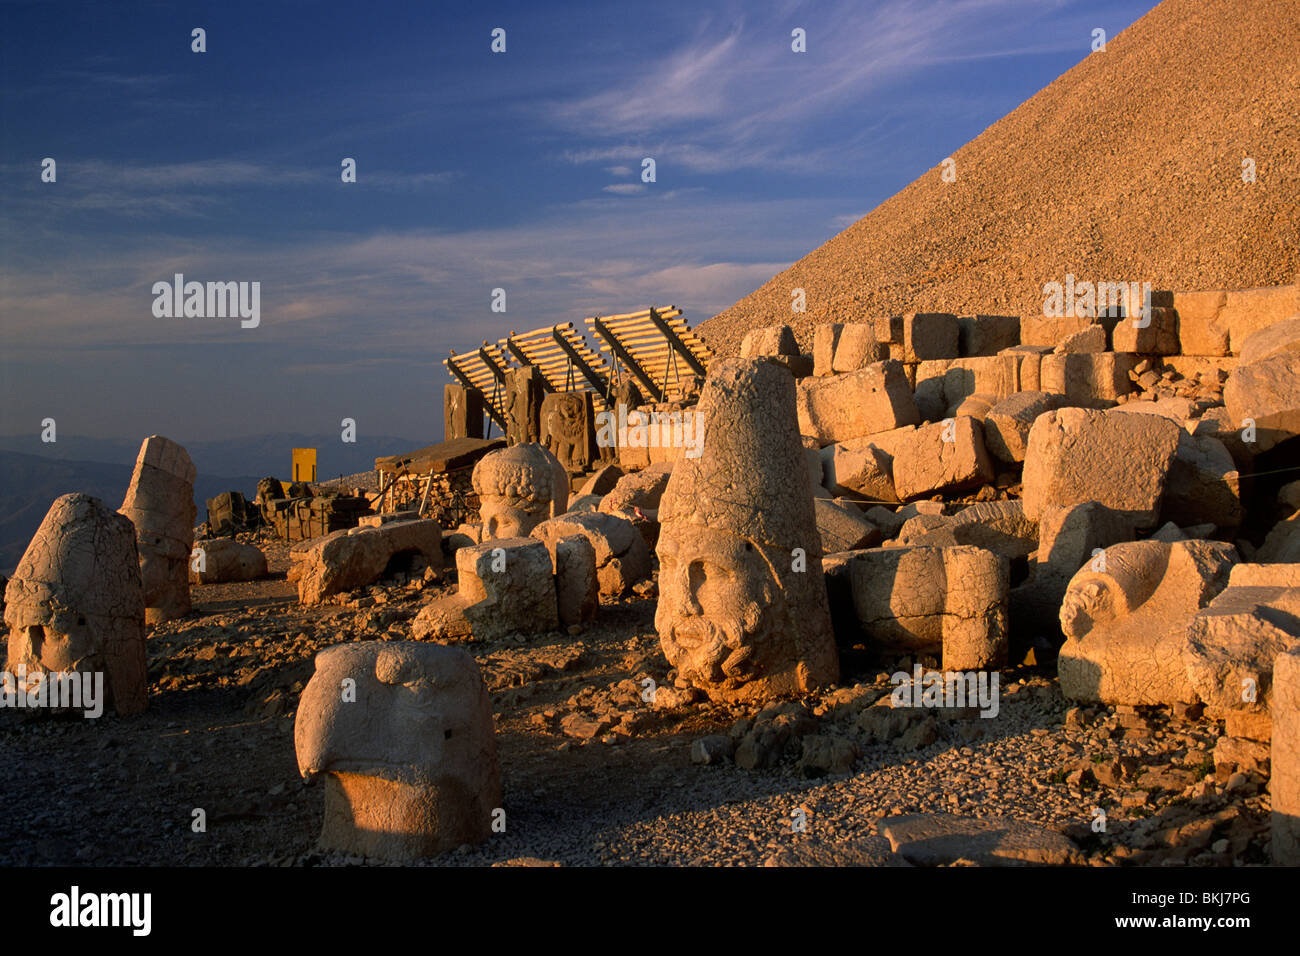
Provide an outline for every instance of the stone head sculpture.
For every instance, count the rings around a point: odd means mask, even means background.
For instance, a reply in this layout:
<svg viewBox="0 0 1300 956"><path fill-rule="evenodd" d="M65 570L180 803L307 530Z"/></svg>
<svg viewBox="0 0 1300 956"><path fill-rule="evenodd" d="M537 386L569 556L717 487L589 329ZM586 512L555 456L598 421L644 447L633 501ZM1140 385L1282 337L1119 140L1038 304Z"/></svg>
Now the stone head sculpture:
<svg viewBox="0 0 1300 956"><path fill-rule="evenodd" d="M757 700L802 694L837 681L838 667L821 564L820 543L797 424L794 381L789 371L772 363L735 359L714 363L697 409L706 430L699 458L678 457L659 508L659 599L655 621L664 654L683 680L720 700Z"/></svg>
<svg viewBox="0 0 1300 956"><path fill-rule="evenodd" d="M430 856L489 836L494 812L502 800L490 698L473 657L455 647L405 642L368 642L336 645L317 654L315 672L302 694L295 725L295 744L299 769L306 779L325 774L326 798L321 844L329 848L371 856L406 860Z"/></svg>
<svg viewBox="0 0 1300 956"><path fill-rule="evenodd" d="M120 716L142 712L147 705L147 670L144 631L145 612L135 528L129 519L108 509L99 499L72 493L55 500L20 561L6 589L5 620L8 630L6 671L16 674L21 666L27 674L103 673L108 703Z"/></svg>
<svg viewBox="0 0 1300 956"><path fill-rule="evenodd" d="M565 511L568 503L568 474L557 458L538 443L524 443L489 453L479 460L472 472L473 488L480 498L480 518L483 528L483 539L524 537L540 522Z"/></svg>
<svg viewBox="0 0 1300 956"><path fill-rule="evenodd" d="M1071 699L1130 705L1165 704L1198 699L1185 663L1188 628L1198 610L1207 605L1225 587L1237 554L1232 544L1195 540L1168 542L1150 539L1111 545L1072 577L1060 609L1061 628L1067 638L1058 655L1058 674L1063 695Z"/></svg>

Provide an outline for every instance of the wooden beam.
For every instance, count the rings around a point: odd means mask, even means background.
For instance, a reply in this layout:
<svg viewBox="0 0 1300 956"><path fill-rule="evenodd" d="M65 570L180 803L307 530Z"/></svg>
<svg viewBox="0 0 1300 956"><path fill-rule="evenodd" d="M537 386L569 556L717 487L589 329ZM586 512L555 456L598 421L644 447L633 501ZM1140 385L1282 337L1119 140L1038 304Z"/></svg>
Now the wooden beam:
<svg viewBox="0 0 1300 956"><path fill-rule="evenodd" d="M604 377L590 365L588 361L578 352L557 327L552 333L554 340L565 353L582 375L599 395L603 396L607 390L608 386Z"/></svg>
<svg viewBox="0 0 1300 956"><path fill-rule="evenodd" d="M643 370L635 357L629 352L624 347L615 334L606 327L598 317L593 320L595 331L605 339L617 357L622 360L629 370L645 388L648 395L656 401L663 402L663 393L652 377Z"/></svg>

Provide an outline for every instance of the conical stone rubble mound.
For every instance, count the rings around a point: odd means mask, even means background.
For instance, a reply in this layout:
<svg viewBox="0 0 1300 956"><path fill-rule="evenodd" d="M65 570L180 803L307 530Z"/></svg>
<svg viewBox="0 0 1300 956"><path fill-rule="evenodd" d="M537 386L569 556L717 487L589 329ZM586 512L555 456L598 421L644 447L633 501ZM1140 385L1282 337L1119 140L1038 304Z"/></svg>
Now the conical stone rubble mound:
<svg viewBox="0 0 1300 956"><path fill-rule="evenodd" d="M780 322L792 324L803 352L812 352L812 329L817 323L856 321L909 312L1041 314L1044 284L1072 274L1087 281L1150 281L1154 290L1239 289L1300 282L1300 90L1300 0L1167 0L954 154L956 181L943 182L939 163L875 210L698 329L718 355L736 355L746 331ZM806 313L791 313L792 290L805 289ZM1255 182L1243 182L1243 159L1255 163Z"/></svg>

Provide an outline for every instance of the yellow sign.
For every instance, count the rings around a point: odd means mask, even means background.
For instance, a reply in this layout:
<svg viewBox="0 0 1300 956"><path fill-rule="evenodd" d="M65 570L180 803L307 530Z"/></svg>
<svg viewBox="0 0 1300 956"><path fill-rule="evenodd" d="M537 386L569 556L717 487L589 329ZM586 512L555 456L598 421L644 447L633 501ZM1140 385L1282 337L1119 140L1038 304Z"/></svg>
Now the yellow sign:
<svg viewBox="0 0 1300 956"><path fill-rule="evenodd" d="M317 474L317 450L313 448L293 448L292 453L292 482L315 482Z"/></svg>

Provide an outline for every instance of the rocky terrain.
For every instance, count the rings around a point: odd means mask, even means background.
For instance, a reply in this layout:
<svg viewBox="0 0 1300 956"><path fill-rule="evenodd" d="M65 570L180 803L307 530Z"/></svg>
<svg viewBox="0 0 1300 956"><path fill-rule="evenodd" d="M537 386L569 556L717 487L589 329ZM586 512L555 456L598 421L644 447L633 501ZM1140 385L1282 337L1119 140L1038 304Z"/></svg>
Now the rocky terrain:
<svg viewBox="0 0 1300 956"><path fill-rule="evenodd" d="M663 683L668 674L653 627L654 589L648 586L579 630L468 645L492 693L505 794L506 832L437 861L438 865L778 865L990 862L977 838L963 839L957 851L892 850L881 819L916 813L1025 821L1028 832L1008 858L1098 865L1175 863L1218 867L1266 862L1269 801L1258 773L1215 766L1213 754L1224 723L1165 708L1076 707L1064 700L1050 669L1023 667L1005 672L1000 715L988 721L973 710L887 709L893 670L910 668L910 660L846 659L845 686L803 701L758 709L706 704L656 709L643 699L645 677ZM313 848L322 815L320 786L304 786L295 767L292 720L316 652L336 642L408 639L411 619L446 584L387 580L320 607L300 607L285 577L287 548L263 542L274 576L269 580L194 586L191 616L159 626L149 638L150 709L137 717L30 719L15 711L0 712L0 739L11 766L30 768L7 779L11 810L0 819L0 865L332 865L362 862ZM206 811L207 832L192 832L194 808ZM1107 816L1105 832L1093 832L1098 808ZM709 748L716 764L697 763ZM793 829L801 809L807 829Z"/></svg>

